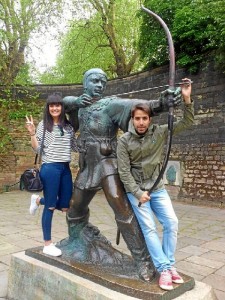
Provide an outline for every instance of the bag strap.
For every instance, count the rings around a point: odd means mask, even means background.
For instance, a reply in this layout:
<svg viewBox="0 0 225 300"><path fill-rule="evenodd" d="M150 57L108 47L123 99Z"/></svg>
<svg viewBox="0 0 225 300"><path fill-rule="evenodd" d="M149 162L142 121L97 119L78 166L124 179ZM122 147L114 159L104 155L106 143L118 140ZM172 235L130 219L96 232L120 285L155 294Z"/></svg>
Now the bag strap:
<svg viewBox="0 0 225 300"><path fill-rule="evenodd" d="M42 153L43 152L44 142L46 130L44 125L43 132L43 133L41 145L39 154L38 153L35 155L34 166L38 165L37 164L37 162L40 166ZM38 157L39 155L39 160L38 161Z"/></svg>

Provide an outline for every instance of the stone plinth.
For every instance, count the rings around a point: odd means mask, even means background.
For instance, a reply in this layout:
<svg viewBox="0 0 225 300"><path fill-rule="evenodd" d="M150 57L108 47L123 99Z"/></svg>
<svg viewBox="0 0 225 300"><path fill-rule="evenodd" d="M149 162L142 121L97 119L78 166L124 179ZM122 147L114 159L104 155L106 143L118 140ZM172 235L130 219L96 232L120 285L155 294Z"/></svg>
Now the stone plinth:
<svg viewBox="0 0 225 300"><path fill-rule="evenodd" d="M134 297L123 294L91 281L36 259L26 255L22 252L12 255L12 258L9 272L8 299L19 300L29 300L33 299L38 300L95 300L126 300L145 299L137 295ZM210 286L200 282L196 282L194 289L186 292L182 295L176 298L179 300L216 300L213 290ZM162 299L174 299L169 296L171 292L167 292L167 296L164 295ZM152 295L149 300L159 299L159 295Z"/></svg>

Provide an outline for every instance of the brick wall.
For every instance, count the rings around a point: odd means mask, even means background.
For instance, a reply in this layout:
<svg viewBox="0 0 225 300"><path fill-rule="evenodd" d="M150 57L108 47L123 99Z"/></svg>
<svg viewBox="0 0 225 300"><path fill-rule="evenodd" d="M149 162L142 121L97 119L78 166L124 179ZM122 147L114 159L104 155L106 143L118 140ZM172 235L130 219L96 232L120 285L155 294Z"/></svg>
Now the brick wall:
<svg viewBox="0 0 225 300"><path fill-rule="evenodd" d="M225 75L215 69L213 63L203 64L200 73L196 75L189 75L182 69L176 70L176 83L185 77L189 77L194 81L193 86L193 96L195 108L195 121L192 128L173 138L173 142L170 159L172 161L178 161L181 167L182 179L180 186L167 186L173 197L180 201L186 201L203 205L225 206L225 89ZM150 90L123 96L129 98L157 99L161 90L165 90L165 87L156 89L153 87L166 85L168 81L168 65L148 72L139 73L129 77L109 81L107 86L106 95L115 95L131 91L146 89ZM17 181L22 171L33 163L33 154L30 149L29 138L22 124L18 121L14 124L10 124L12 133L15 140L12 153L4 156L0 155L0 187L6 184L11 184ZM43 106L43 101L50 92L57 91L62 92L63 96L70 95L80 95L82 92L82 85L37 85L33 87L40 93L40 100L37 105ZM154 118L154 122L165 123L167 118L167 114L163 114ZM182 114L182 110L178 109L174 113L178 120ZM75 175L77 164L77 157L73 159L74 173ZM17 98L22 96L17 94Z"/></svg>

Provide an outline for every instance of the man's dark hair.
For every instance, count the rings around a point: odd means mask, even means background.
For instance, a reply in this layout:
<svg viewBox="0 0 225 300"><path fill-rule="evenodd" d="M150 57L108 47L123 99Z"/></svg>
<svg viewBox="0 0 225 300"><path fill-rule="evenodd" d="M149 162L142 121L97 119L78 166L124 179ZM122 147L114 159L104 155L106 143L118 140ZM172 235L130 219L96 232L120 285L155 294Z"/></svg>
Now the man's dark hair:
<svg viewBox="0 0 225 300"><path fill-rule="evenodd" d="M137 110L141 110L148 114L149 117L151 117L151 110L149 106L150 105L148 105L144 103L138 103L134 105L131 110L131 117L134 118L135 111Z"/></svg>

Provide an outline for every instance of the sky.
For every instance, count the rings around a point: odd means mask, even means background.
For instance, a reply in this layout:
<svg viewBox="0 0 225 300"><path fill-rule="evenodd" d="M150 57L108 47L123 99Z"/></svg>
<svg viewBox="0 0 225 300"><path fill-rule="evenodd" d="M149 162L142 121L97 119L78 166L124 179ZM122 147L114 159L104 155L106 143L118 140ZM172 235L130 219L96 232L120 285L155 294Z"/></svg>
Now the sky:
<svg viewBox="0 0 225 300"><path fill-rule="evenodd" d="M71 6L71 1L68 0L67 5L64 6L64 10L62 20L57 27L49 27L47 31L44 36L42 34L41 36L37 34L33 36L31 43L30 52L28 55L28 60L31 62L35 61L35 66L39 72L44 72L46 69L55 65L57 55L59 47L59 43L58 38L67 32L69 21L73 19L88 18L91 13L83 10L79 7L75 10L73 6ZM51 37L55 35L55 38Z"/></svg>
<svg viewBox="0 0 225 300"><path fill-rule="evenodd" d="M33 35L31 40L30 43L30 49L28 54L28 58L29 62L34 63L34 67L36 67L37 68L39 72L43 72L48 68L55 65L57 53L58 53L59 45L59 39L60 35L65 34L67 30L67 22L68 22L65 18L64 21L59 24L57 28L55 27L49 27L45 33L44 36L39 34L37 34Z"/></svg>
<svg viewBox="0 0 225 300"><path fill-rule="evenodd" d="M58 50L58 41L54 40L47 39L47 43L45 43L42 39L38 38L31 42L35 44L37 44L36 43L40 45L40 48L34 47L32 47L31 52L29 56L29 61L30 61L34 62L35 66L40 72L44 72L47 68L55 65L56 58Z"/></svg>

